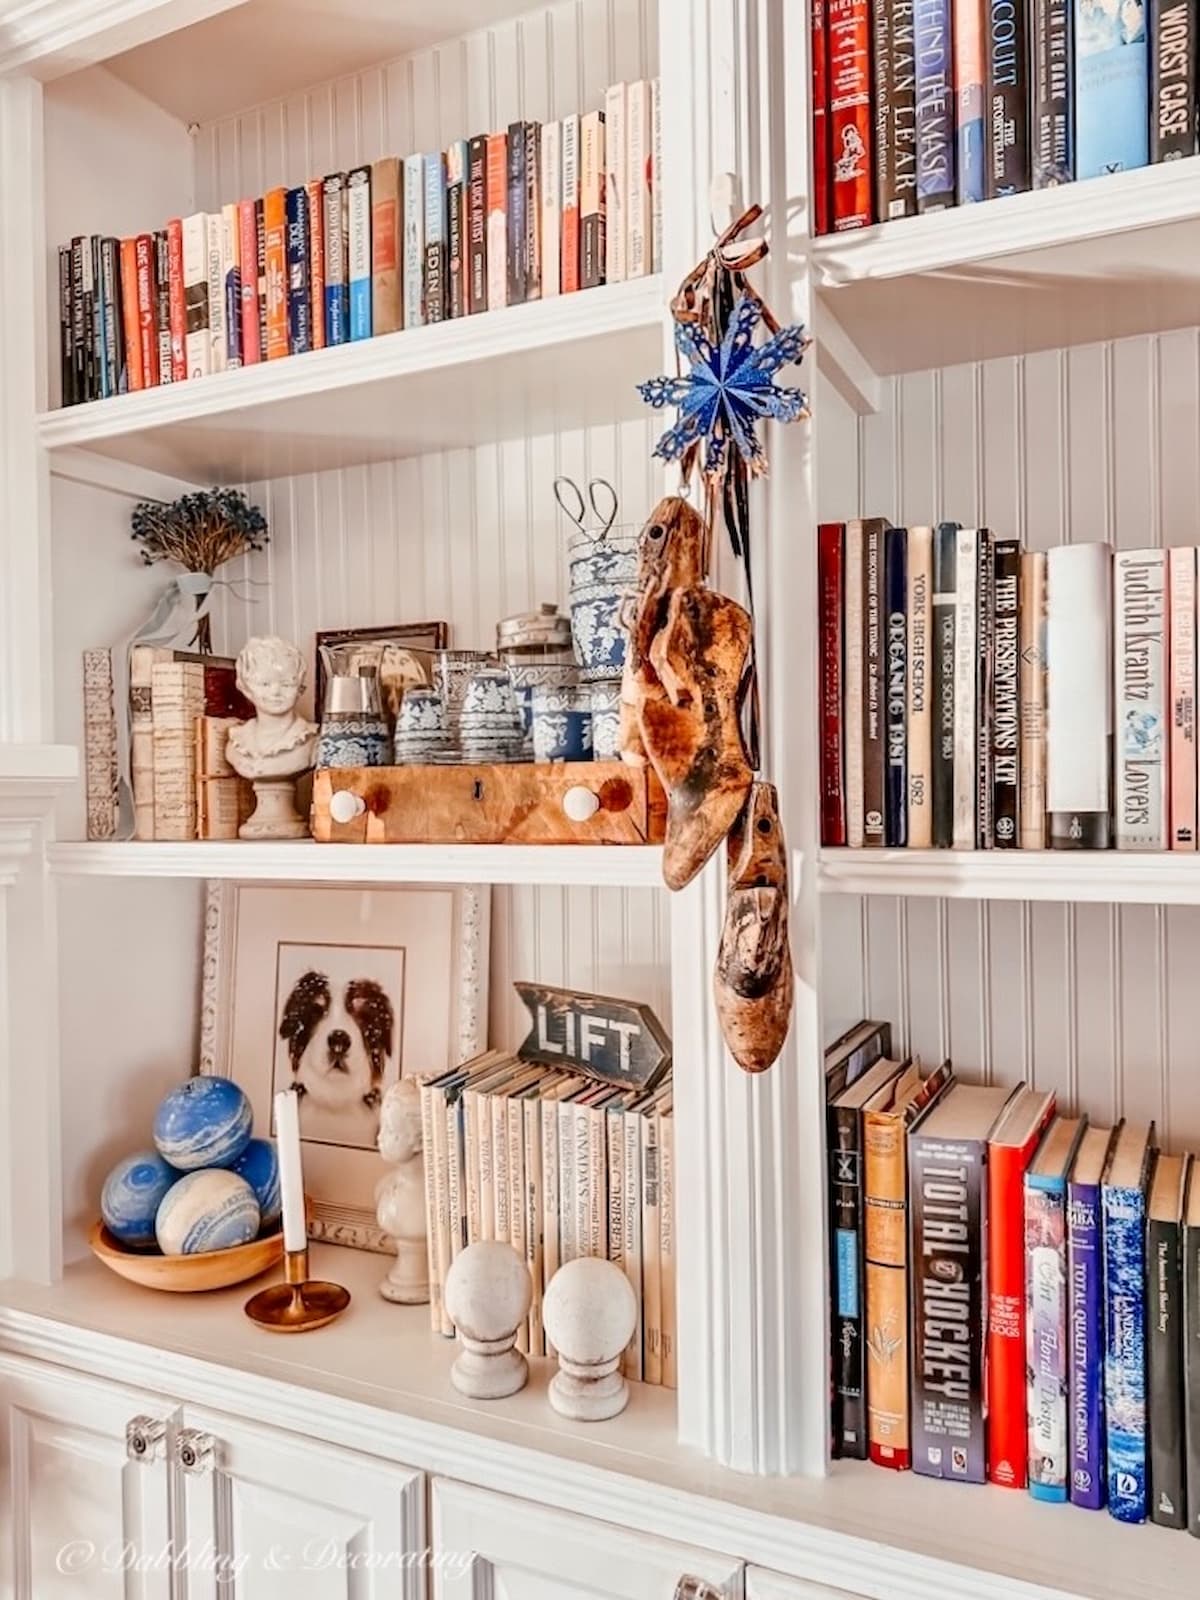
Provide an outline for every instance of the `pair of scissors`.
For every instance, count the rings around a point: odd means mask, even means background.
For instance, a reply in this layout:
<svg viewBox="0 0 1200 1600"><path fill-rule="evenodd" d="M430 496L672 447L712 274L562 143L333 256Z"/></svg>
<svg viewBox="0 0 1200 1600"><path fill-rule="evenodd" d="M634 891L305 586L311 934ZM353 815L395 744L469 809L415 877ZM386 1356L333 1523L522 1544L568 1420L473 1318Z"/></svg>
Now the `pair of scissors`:
<svg viewBox="0 0 1200 1600"><path fill-rule="evenodd" d="M608 480L601 478L591 478L586 485L587 497L574 479L567 476L558 476L554 481L554 494L558 505L579 531L595 539L604 539L611 530L616 520L618 505L616 491ZM587 515L589 508L598 525L594 530L587 527Z"/></svg>

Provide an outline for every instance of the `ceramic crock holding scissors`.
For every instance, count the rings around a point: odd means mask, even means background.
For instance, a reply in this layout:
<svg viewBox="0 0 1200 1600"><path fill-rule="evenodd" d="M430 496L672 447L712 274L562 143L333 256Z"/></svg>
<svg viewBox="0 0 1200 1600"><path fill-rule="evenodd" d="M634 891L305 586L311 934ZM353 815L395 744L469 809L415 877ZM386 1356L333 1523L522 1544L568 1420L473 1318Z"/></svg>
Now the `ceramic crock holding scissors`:
<svg viewBox="0 0 1200 1600"><path fill-rule="evenodd" d="M570 602L573 645L582 678L587 682L620 677L624 665L626 633L621 614L625 598L636 585L639 530L616 526L619 500L611 484L604 478L591 478L584 489L570 477L558 477L554 483L555 499L574 527L568 539Z"/></svg>

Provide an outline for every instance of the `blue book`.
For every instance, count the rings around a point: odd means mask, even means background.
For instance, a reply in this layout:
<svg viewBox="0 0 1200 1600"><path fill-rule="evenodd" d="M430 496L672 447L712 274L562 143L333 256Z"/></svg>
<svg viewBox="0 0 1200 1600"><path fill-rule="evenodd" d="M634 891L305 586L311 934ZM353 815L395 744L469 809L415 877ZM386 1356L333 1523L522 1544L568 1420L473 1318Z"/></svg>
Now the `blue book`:
<svg viewBox="0 0 1200 1600"><path fill-rule="evenodd" d="M886 619L885 642L884 695L886 739L885 750L885 840L889 847L907 846L907 802L908 794L907 723L908 658L907 638L907 531L902 528L887 528L885 535L884 607Z"/></svg>
<svg viewBox="0 0 1200 1600"><path fill-rule="evenodd" d="M1059 1118L1051 1124L1026 1172L1024 1182L1025 1320L1028 1439L1028 1488L1034 1498L1058 1501L1067 1500L1069 1448L1068 1393L1067 1181L1087 1118Z"/></svg>
<svg viewBox="0 0 1200 1600"><path fill-rule="evenodd" d="M1147 1184L1153 1157L1154 1126L1121 1125L1101 1187L1105 1281L1105 1355L1104 1372L1108 1506L1112 1517L1127 1522L1144 1522L1148 1511L1146 1346L1145 1305L1145 1241Z"/></svg>
<svg viewBox="0 0 1200 1600"><path fill-rule="evenodd" d="M1071 1502L1086 1509L1103 1509L1106 1497L1104 1425L1104 1310L1101 1214L1101 1182L1115 1134L1111 1128L1092 1127L1084 1134L1069 1180L1067 1196L1068 1298L1069 1491Z"/></svg>
<svg viewBox="0 0 1200 1600"><path fill-rule="evenodd" d="M286 258L288 349L291 355L308 352L312 349L312 324L309 267L310 225L308 195L305 186L288 189L286 196Z"/></svg>
<svg viewBox="0 0 1200 1600"><path fill-rule="evenodd" d="M1149 161L1149 53L1143 0L1128 0L1109 11L1096 0L1074 0L1076 175L1079 179L1142 167Z"/></svg>
<svg viewBox="0 0 1200 1600"><path fill-rule="evenodd" d="M373 329L372 306L371 189L371 170L367 165L348 172L346 180L347 203L346 210L348 302L349 306L349 339L355 341L371 337Z"/></svg>
<svg viewBox="0 0 1200 1600"><path fill-rule="evenodd" d="M444 159L440 151L424 156L424 320L428 323L440 322L446 316L447 286L446 217L446 180Z"/></svg>
<svg viewBox="0 0 1200 1600"><path fill-rule="evenodd" d="M525 302L527 290L527 216L525 123L519 122L509 125L507 137L507 304L511 306Z"/></svg>
<svg viewBox="0 0 1200 1600"><path fill-rule="evenodd" d="M344 175L337 173L326 176L323 182L323 207L325 282L325 338L327 347L347 342L349 335L349 306L346 221L344 213L346 198L346 185ZM312 226L319 225L314 217Z"/></svg>
<svg viewBox="0 0 1200 1600"><path fill-rule="evenodd" d="M943 209L955 205L955 102L952 43L951 0L916 0L914 12L916 97L917 195L919 211Z"/></svg>

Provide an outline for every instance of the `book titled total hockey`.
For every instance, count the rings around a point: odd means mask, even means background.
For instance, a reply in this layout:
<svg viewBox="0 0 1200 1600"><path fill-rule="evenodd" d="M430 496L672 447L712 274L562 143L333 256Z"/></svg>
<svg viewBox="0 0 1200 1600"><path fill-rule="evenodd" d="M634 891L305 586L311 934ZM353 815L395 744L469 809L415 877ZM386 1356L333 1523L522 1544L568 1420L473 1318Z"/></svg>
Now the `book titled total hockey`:
<svg viewBox="0 0 1200 1600"><path fill-rule="evenodd" d="M1149 65L1144 4L1136 3L1107 7L1090 0L1073 0L1075 66L1076 176L1080 179L1134 169L1146 165L1149 157Z"/></svg>
<svg viewBox="0 0 1200 1600"><path fill-rule="evenodd" d="M1012 1091L1003 1088L955 1085L909 1137L913 1354L912 1381L912 1461L917 1474L980 1484L985 1478L985 1393L987 1185L988 1138Z"/></svg>
<svg viewBox="0 0 1200 1600"><path fill-rule="evenodd" d="M1150 1471L1150 1513L1153 1523L1180 1530L1187 1525L1183 1415L1183 1229L1191 1157L1165 1155L1158 1157L1148 1201L1147 1220L1147 1381L1149 1408Z"/></svg>
<svg viewBox="0 0 1200 1600"><path fill-rule="evenodd" d="M1113 1128L1089 1127L1084 1133L1069 1176L1067 1196L1069 1470L1069 1495L1072 1503L1086 1509L1101 1510L1106 1498L1103 1366L1104 1346L1101 1185L1114 1139Z"/></svg>
<svg viewBox="0 0 1200 1600"><path fill-rule="evenodd" d="M955 205L955 103L951 23L952 0L915 0L916 145L917 201L920 211L940 210Z"/></svg>
<svg viewBox="0 0 1200 1600"><path fill-rule="evenodd" d="M1168 802L1167 731L1169 659L1167 645L1168 585L1167 551L1161 548L1117 551L1113 561L1116 754L1115 771L1115 829L1118 849L1166 849L1168 841Z"/></svg>
<svg viewBox="0 0 1200 1600"><path fill-rule="evenodd" d="M1105 1330L1105 1434L1109 1512L1117 1520L1142 1523L1148 1514L1148 1480L1145 1299L1147 1187L1154 1149L1154 1126L1126 1124L1120 1129L1102 1185Z"/></svg>
<svg viewBox="0 0 1200 1600"><path fill-rule="evenodd" d="M1106 542L1060 545L1047 552L1047 798L1049 846L1056 849L1107 849L1110 842L1110 783L1112 728L1111 601L1112 549Z"/></svg>

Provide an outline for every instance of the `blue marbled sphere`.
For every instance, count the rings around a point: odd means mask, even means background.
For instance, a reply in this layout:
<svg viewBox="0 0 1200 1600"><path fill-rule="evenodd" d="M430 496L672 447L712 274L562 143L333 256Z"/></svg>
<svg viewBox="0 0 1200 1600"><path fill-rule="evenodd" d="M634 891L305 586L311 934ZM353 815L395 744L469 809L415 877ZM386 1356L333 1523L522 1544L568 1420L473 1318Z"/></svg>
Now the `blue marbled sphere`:
<svg viewBox="0 0 1200 1600"><path fill-rule="evenodd" d="M253 1240L259 1231L260 1212L253 1190L245 1179L226 1169L212 1168L187 1173L169 1190L159 1206L156 1222L156 1238L164 1255L187 1255L231 1248Z"/></svg>
<svg viewBox="0 0 1200 1600"><path fill-rule="evenodd" d="M178 1182L181 1174L161 1157L155 1149L139 1151L123 1159L108 1174L101 1194L101 1214L108 1231L121 1243L133 1248L152 1247L156 1241L155 1220L161 1201L169 1189Z"/></svg>
<svg viewBox="0 0 1200 1600"><path fill-rule="evenodd" d="M244 1151L251 1137L252 1112L248 1097L232 1080L214 1076L195 1076L168 1093L160 1103L154 1119L153 1138L160 1155L174 1167L186 1172L212 1167L232 1167Z"/></svg>
<svg viewBox="0 0 1200 1600"><path fill-rule="evenodd" d="M253 1137L231 1169L246 1180L253 1190L260 1209L262 1231L268 1231L278 1223L281 1213L280 1177L276 1147L273 1141Z"/></svg>

